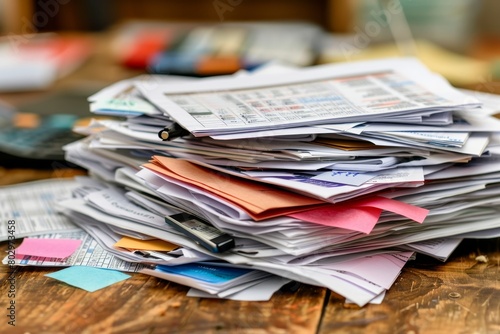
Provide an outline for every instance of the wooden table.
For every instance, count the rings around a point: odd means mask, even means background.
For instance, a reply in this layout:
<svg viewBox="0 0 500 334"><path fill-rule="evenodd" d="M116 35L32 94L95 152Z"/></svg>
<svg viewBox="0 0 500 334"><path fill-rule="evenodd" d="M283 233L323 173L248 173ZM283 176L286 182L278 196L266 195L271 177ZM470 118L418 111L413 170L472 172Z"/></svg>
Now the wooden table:
<svg viewBox="0 0 500 334"><path fill-rule="evenodd" d="M326 289L307 285L300 285L296 292L286 288L278 292L267 302L245 302L192 298L186 297L187 287L141 274L135 274L129 279L92 293L72 287L43 275L58 269L17 268L11 273L9 266L0 266L0 333L62 334L91 333L307 333L400 333L408 334L426 333L500 333L500 239L486 240L466 240L446 263L421 255L406 265L381 305L368 305L362 308L345 303L342 297ZM98 54L86 66L58 86L94 81L115 81L135 74L125 72L109 59ZM71 176L82 171L62 170L8 170L0 168L0 184L6 184L42 178ZM9 304L12 299L15 303L15 328L8 325ZM24 95L10 95L12 101L24 99ZM483 263L475 259L481 254L489 260ZM5 250L8 245L3 241L0 249Z"/></svg>
<svg viewBox="0 0 500 334"><path fill-rule="evenodd" d="M302 284L297 290L283 289L278 292L268 302L244 302L186 297L187 287L141 274L135 274L129 279L92 293L73 287L43 275L59 269L16 268L13 272L6 266L1 267L0 297L2 313L0 324L0 333L38 333L42 334L75 333L304 333L448 333L500 333L500 239L485 240L465 240L446 264L421 255L406 265L381 305L368 305L362 308L345 303L342 297L326 289ZM10 288L15 294L15 327L9 326L7 316ZM485 255L489 261L482 262L475 260L478 255Z"/></svg>

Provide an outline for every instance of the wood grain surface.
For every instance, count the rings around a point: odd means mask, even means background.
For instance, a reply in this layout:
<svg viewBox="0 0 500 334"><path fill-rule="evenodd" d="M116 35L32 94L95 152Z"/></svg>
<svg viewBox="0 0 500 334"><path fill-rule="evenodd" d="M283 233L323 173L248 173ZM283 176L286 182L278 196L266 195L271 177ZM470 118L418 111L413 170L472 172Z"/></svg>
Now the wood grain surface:
<svg viewBox="0 0 500 334"><path fill-rule="evenodd" d="M0 333L39 333L43 334L76 333L295 333L403 333L407 334L428 333L500 333L500 239L485 240L465 240L445 264L425 256L418 256L416 260L409 263L388 293L382 304L360 307L345 303L342 297L326 289L307 285L300 285L297 290L286 288L277 292L268 302L246 302L186 297L188 288L174 283L141 274L135 274L129 279L92 293L73 287L43 275L58 270L54 268L44 269L30 267L16 268L13 274L8 266L1 266L0 307L3 312L0 324ZM11 286L8 276L15 277L16 327L7 325L8 292ZM476 260L481 254L488 261L484 262Z"/></svg>
<svg viewBox="0 0 500 334"><path fill-rule="evenodd" d="M500 239L489 240L465 240L446 263L423 256L418 256L417 260L409 263L388 293L383 303L362 308L347 308L342 305L342 300L333 296L328 302L319 333L403 333L407 334L428 333L500 333L500 273L499 269L500 253ZM484 258L488 262L480 262Z"/></svg>

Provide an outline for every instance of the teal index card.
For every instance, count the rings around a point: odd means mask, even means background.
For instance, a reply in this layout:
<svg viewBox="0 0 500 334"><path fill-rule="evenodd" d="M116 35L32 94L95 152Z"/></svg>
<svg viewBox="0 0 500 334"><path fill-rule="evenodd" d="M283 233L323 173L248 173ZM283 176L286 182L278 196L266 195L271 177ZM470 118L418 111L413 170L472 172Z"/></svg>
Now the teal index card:
<svg viewBox="0 0 500 334"><path fill-rule="evenodd" d="M71 266L53 273L44 275L61 281L73 286L92 292L129 278L131 276L115 270L104 269L85 266Z"/></svg>

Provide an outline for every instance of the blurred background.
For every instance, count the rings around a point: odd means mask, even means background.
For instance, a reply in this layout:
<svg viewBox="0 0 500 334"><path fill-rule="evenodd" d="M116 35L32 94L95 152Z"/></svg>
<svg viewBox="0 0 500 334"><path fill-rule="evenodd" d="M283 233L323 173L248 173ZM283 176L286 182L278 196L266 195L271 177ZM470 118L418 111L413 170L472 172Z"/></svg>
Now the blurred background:
<svg viewBox="0 0 500 334"><path fill-rule="evenodd" d="M180 34L186 42L186 30L190 31L201 25L224 26L235 23L245 23L245 37L238 39L235 33L218 36L217 41L230 39L232 50L240 55L250 49L249 36L273 30L274 42L267 41L267 46L261 43L259 51L252 50L251 63L241 67L257 65L269 60L279 60L301 66L329 62L398 55L419 57L434 70L446 65L446 69L440 70L453 84L466 85L480 82L479 76L495 75L496 50L493 46L500 33L500 26L497 17L500 12L500 2L493 0L191 0L184 1L164 0L143 0L139 2L130 0L0 0L0 21L1 33L12 41L14 34L83 32L92 33L113 33L113 37L107 39L112 52L121 65L143 69L148 72L210 75L234 72L236 65L221 69L211 63L209 68L193 73L186 73L158 61L153 65L151 60L124 59L135 47L150 52L150 56L179 46ZM284 59L283 52L269 51L265 56L265 49L274 47L289 50L305 48L312 53L297 59ZM283 23L298 22L307 24L294 27L286 26L280 30L275 25L257 29L259 23ZM197 38L182 46L199 53L200 34L197 30ZM461 77L450 73L460 60L468 72ZM213 47L209 50L205 47L204 51L215 53ZM292 32L298 36L295 40L290 36ZM475 79L467 79L474 72ZM175 66L179 68L182 64L175 62ZM280 36L286 39L288 44L281 40ZM470 58L456 58L463 55ZM240 48L234 46L239 42ZM172 38L172 30L176 38Z"/></svg>
<svg viewBox="0 0 500 334"><path fill-rule="evenodd" d="M200 77L235 73L240 70L249 70L273 62L292 67L386 57L416 56L432 70L442 75L454 86L500 94L500 68L498 60L500 53L500 2L496 0L184 0L0 0L0 151L1 165L18 165L22 156L30 166L33 158L47 161L48 167L53 168L54 161L64 161L61 145L74 140L70 132L76 122L89 116L88 97L110 84L142 74L170 74Z"/></svg>
<svg viewBox="0 0 500 334"><path fill-rule="evenodd" d="M131 0L109 0L105 1L93 0L0 0L3 32L20 33L25 23L24 18L33 23L41 31L66 30L102 30L129 19L150 19L172 21L190 21L253 20L303 20L318 24L327 30L346 32L353 28L353 24L371 20L376 17L373 10L380 6L381 1L377 0L198 0L177 1L171 0L144 0L139 2ZM480 33L495 34L500 33L500 27L497 18L500 8L498 1L491 0L400 0L412 28L430 38L437 33L440 39L442 34L450 33L454 34L471 33L470 29ZM49 19L45 19L42 13L46 13ZM396 1L385 1L394 4Z"/></svg>

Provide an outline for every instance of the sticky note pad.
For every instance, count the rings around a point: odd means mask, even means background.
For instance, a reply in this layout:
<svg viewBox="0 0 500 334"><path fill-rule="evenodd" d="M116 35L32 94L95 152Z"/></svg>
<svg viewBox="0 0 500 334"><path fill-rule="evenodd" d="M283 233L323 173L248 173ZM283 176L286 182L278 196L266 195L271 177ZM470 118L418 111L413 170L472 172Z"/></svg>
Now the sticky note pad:
<svg viewBox="0 0 500 334"><path fill-rule="evenodd" d="M131 276L118 271L84 266L72 266L53 273L47 274L44 276L50 277L90 292L93 292L118 282L129 278Z"/></svg>
<svg viewBox="0 0 500 334"><path fill-rule="evenodd" d="M28 238L24 238L22 244L15 250L16 254L22 256L26 255L33 256L53 258L66 258L73 254L76 250L81 244L82 240L72 239L60 239Z"/></svg>

